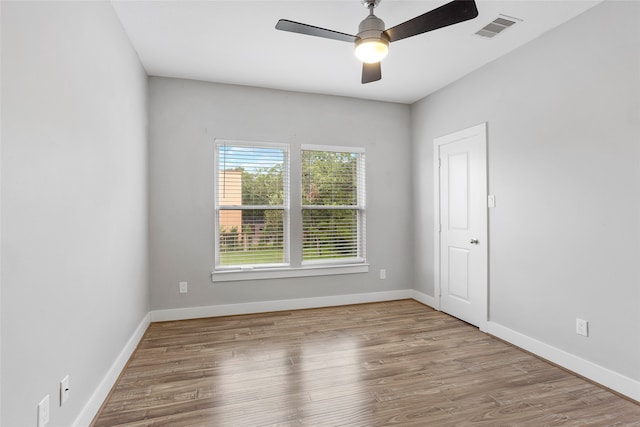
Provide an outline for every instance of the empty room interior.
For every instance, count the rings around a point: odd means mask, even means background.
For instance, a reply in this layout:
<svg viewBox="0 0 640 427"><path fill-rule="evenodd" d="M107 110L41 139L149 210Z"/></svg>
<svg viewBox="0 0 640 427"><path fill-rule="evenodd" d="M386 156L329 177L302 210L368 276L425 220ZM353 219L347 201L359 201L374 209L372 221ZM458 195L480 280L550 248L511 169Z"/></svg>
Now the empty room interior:
<svg viewBox="0 0 640 427"><path fill-rule="evenodd" d="M345 425L638 425L640 418L640 1L427 1L11 1L1 0L0 423L2 427ZM372 39L388 56L368 63L359 55ZM185 353L201 364L188 373Z"/></svg>

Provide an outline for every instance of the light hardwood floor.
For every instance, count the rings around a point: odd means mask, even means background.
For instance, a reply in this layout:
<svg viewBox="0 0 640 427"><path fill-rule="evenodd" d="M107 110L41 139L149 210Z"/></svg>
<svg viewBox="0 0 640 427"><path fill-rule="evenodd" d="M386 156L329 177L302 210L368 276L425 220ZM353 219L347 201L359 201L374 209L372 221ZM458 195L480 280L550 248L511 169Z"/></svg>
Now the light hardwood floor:
<svg viewBox="0 0 640 427"><path fill-rule="evenodd" d="M152 324L93 423L93 427L174 426L451 426L456 425L521 426L640 426L640 406L486 334L463 322L411 300L393 302L157 323Z"/></svg>

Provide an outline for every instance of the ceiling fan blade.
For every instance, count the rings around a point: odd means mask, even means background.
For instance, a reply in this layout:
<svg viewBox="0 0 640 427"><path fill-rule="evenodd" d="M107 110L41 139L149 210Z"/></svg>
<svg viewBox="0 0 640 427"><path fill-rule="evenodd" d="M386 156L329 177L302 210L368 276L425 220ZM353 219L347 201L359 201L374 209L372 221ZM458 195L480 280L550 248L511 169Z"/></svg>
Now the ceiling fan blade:
<svg viewBox="0 0 640 427"><path fill-rule="evenodd" d="M381 62L371 64L369 63L363 63L362 78L362 84L364 84L376 81L381 80Z"/></svg>
<svg viewBox="0 0 640 427"><path fill-rule="evenodd" d="M406 38L475 18L478 14L477 8L473 0L455 0L419 16L384 31L384 32L391 42L397 41Z"/></svg>
<svg viewBox="0 0 640 427"><path fill-rule="evenodd" d="M296 22L284 19L280 19L275 28L279 30L303 34L342 41L355 43L357 37L352 35L310 25Z"/></svg>

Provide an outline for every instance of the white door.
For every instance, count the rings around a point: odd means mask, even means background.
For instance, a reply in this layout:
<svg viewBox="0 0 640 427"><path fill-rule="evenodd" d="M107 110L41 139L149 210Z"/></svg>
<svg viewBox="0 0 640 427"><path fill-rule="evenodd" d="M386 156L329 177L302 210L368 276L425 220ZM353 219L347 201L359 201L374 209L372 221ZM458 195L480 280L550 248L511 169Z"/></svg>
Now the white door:
<svg viewBox="0 0 640 427"><path fill-rule="evenodd" d="M439 298L440 310L485 330L488 317L488 292L487 285L488 263L487 220L486 123L435 139L434 148L436 163L436 219L436 269L435 291Z"/></svg>

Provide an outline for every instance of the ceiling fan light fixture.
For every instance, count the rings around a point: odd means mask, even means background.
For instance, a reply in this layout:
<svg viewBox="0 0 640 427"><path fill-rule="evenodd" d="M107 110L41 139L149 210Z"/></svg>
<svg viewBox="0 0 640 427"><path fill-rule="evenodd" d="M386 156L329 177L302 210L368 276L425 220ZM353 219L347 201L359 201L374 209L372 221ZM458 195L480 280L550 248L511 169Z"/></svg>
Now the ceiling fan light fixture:
<svg viewBox="0 0 640 427"><path fill-rule="evenodd" d="M476 18L479 14L474 0L454 0L386 30L383 21L374 15L374 10L381 0L359 0L369 11L369 15L360 23L358 33L353 35L280 18L275 29L352 43L355 43L355 56L362 61L362 83L366 84L380 80L382 76L381 69L381 62L387 55L389 48L389 43L394 42Z"/></svg>
<svg viewBox="0 0 640 427"><path fill-rule="evenodd" d="M378 63L387 56L389 42L381 38L370 38L368 39L361 39L356 42L355 53L356 57L361 61L365 63Z"/></svg>

